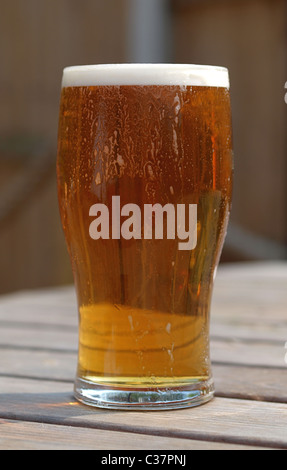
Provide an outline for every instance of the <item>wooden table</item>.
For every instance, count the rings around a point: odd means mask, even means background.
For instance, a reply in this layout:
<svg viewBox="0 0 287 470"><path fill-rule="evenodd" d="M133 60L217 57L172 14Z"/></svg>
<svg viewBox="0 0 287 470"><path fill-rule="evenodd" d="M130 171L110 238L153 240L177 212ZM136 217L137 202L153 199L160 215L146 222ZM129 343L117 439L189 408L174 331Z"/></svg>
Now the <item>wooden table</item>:
<svg viewBox="0 0 287 470"><path fill-rule="evenodd" d="M216 396L213 401L195 408L172 411L133 412L115 411L90 408L75 401L72 393L77 355L77 316L74 289L69 287L22 292L0 297L0 449L93 449L130 451L139 449L179 451L221 449L227 450L246 449L287 449L287 263L268 263L223 265L218 270L212 305L211 351L216 390Z"/></svg>

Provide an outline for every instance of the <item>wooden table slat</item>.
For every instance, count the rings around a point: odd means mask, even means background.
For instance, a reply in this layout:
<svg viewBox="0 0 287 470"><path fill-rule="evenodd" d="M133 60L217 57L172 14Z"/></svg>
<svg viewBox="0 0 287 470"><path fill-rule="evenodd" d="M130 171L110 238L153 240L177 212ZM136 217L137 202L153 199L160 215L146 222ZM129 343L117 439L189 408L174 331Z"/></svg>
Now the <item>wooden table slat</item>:
<svg viewBox="0 0 287 470"><path fill-rule="evenodd" d="M94 429L82 427L77 427L22 421L4 420L0 419L0 448L10 450L34 450L35 446L39 450L132 450L184 450L208 450L212 447L213 450L266 450L265 447L231 444L225 443L200 441L189 439L181 439L158 436L153 436L152 439L147 435L127 432L121 433L120 441L118 431L111 431ZM5 432L2 432L1 427L5 428Z"/></svg>

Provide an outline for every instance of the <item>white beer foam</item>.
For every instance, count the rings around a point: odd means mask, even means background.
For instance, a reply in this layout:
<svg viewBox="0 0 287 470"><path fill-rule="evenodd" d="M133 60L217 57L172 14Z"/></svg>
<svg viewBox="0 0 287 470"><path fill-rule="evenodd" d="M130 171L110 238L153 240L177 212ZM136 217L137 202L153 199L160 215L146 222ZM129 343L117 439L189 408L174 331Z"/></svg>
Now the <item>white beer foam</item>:
<svg viewBox="0 0 287 470"><path fill-rule="evenodd" d="M191 86L208 86L229 88L229 76L228 69L223 67L200 65L178 64L102 64L98 65L88 65L65 67L63 74L62 87L85 86L132 85L168 85Z"/></svg>

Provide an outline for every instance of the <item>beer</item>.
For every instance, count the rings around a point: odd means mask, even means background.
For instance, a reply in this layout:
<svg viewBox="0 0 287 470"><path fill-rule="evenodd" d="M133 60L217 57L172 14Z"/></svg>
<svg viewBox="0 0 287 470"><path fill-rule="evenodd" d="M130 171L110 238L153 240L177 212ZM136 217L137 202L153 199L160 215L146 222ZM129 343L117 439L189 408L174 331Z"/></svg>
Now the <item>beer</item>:
<svg viewBox="0 0 287 470"><path fill-rule="evenodd" d="M60 213L72 265L79 308L79 341L78 364L75 392L78 399L92 405L121 408L172 408L190 406L204 402L213 396L213 386L209 350L209 315L213 281L223 245L230 210L232 183L232 149L228 71L214 66L128 65L73 67L65 69L61 96L57 171Z"/></svg>

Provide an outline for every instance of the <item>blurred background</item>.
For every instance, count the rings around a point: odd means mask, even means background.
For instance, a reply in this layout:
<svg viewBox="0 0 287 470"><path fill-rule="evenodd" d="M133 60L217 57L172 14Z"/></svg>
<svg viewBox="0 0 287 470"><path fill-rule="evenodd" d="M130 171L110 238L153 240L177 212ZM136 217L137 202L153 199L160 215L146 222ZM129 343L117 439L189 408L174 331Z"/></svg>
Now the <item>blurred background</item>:
<svg viewBox="0 0 287 470"><path fill-rule="evenodd" d="M287 0L104 0L0 0L0 277L0 294L20 289L59 285L72 282L72 274L59 218L55 175L58 117L62 71L65 66L102 63L133 62L174 62L227 66L230 72L234 136L235 174L232 216L222 256L221 263L260 260L284 260L287 256L287 104L285 100L287 76Z"/></svg>

